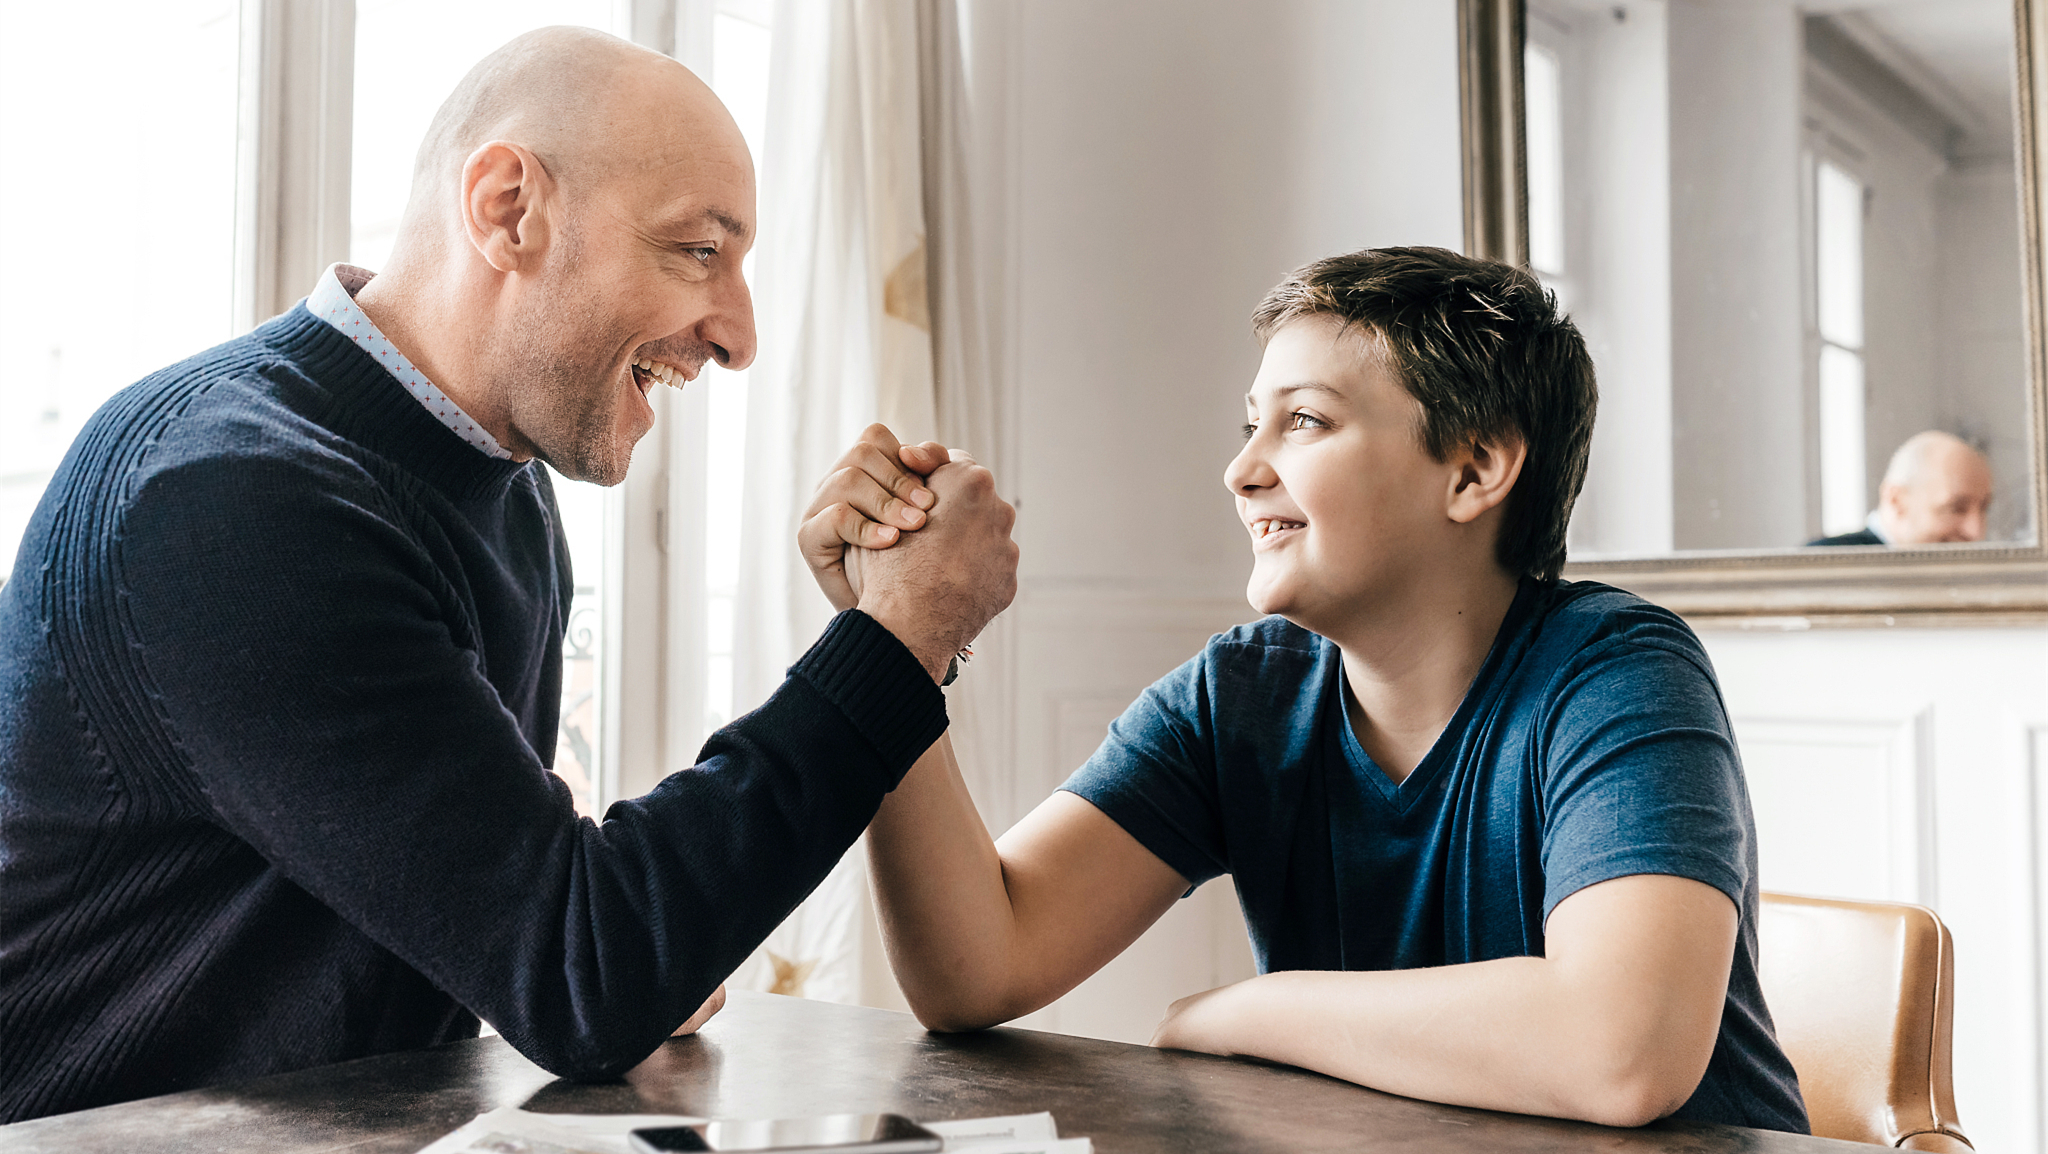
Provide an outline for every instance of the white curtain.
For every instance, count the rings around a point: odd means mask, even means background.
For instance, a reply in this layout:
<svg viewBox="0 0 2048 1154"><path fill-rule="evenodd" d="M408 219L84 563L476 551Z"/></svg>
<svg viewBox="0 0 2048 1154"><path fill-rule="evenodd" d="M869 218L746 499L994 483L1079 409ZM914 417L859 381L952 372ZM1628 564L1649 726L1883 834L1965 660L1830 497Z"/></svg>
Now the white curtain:
<svg viewBox="0 0 2048 1154"><path fill-rule="evenodd" d="M948 92L960 79L956 0L779 0L775 11L756 279L761 349L749 381L742 559L735 628L735 707L752 709L779 685L787 667L819 634L832 613L794 548L794 530L817 482L871 421L882 420L905 442L936 438L989 459L993 410L981 361L978 312L966 305L965 190L954 147L959 134ZM862 855L857 848L733 978L735 985L838 1001L862 1000L861 938L868 910ZM964 243L928 252L928 219ZM934 359L933 313L942 323Z"/></svg>

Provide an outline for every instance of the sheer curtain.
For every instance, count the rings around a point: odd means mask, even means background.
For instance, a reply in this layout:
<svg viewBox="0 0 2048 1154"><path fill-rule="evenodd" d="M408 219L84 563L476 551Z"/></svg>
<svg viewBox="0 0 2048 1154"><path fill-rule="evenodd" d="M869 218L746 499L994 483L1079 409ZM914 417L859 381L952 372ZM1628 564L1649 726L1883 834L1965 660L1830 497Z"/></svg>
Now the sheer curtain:
<svg viewBox="0 0 2048 1154"><path fill-rule="evenodd" d="M937 438L989 458L993 414L978 335L982 326L966 292L966 200L952 110L961 72L956 0L778 0L774 22L756 293L761 348L749 383L744 514L734 648L735 708L742 711L764 700L832 615L793 547L795 525L817 482L870 422L882 420L906 442ZM862 999L861 936L868 909L862 857L856 849L734 978L736 985L840 1001Z"/></svg>

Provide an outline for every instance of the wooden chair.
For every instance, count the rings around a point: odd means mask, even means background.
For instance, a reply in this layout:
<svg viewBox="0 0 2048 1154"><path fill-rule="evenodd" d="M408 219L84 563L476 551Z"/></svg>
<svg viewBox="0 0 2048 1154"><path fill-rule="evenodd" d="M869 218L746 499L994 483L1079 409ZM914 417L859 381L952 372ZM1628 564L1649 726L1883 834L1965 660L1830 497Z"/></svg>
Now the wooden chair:
<svg viewBox="0 0 2048 1154"><path fill-rule="evenodd" d="M1948 929L1933 911L1917 905L1828 899L1764 893L1759 930L1760 978L1780 1043L1797 1070L1814 1135L1906 1149L1959 1152L1972 1150L1956 1119L1951 1072L1954 981L1953 943Z"/></svg>

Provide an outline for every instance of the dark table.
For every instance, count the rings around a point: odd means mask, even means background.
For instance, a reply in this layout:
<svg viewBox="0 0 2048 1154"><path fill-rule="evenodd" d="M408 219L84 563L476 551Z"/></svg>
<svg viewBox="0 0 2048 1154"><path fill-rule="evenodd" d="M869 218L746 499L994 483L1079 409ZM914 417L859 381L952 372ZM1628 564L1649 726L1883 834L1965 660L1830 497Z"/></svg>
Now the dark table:
<svg viewBox="0 0 2048 1154"><path fill-rule="evenodd" d="M1100 1154L1372 1150L1477 1151L1682 1151L1691 1154L1871 1151L1869 1146L1737 1128L1669 1123L1634 1131L1435 1105L1376 1092L1291 1068L1008 1028L966 1035L929 1035L909 1015L753 993L739 993L698 1037L672 1040L621 1082L591 1085L557 1081L495 1036L1 1126L0 1152L138 1151L156 1154L237 1151L409 1154L488 1109L512 1105L549 1113L671 1113L732 1117L780 1117L891 1110L922 1120L1052 1111L1063 1136L1091 1136Z"/></svg>

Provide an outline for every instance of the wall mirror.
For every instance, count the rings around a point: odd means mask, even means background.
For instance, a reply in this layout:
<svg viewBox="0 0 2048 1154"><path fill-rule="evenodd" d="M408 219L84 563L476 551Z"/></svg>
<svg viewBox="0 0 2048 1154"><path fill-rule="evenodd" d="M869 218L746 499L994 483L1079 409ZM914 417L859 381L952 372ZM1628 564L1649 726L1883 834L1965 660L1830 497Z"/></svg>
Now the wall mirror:
<svg viewBox="0 0 2048 1154"><path fill-rule="evenodd" d="M1467 251L1528 265L1553 289L1584 332L1600 377L1601 408L1586 488L1573 514L1569 576L1613 581L1693 616L1761 623L2048 620L2048 550L2043 547L2048 468L2043 449L2042 124L2044 0L1461 0Z"/></svg>

